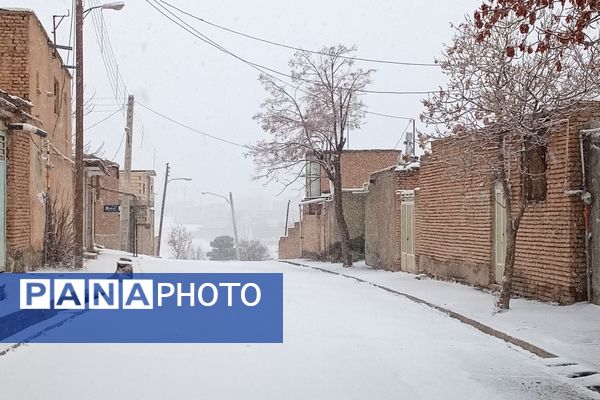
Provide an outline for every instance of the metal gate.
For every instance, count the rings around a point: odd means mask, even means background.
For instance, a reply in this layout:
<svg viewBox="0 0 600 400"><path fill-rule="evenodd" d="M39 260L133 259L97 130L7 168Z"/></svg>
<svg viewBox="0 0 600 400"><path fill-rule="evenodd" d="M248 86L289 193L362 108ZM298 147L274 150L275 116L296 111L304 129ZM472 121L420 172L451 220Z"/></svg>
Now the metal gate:
<svg viewBox="0 0 600 400"><path fill-rule="evenodd" d="M6 132L0 131L0 272L4 272L6 269Z"/></svg>
<svg viewBox="0 0 600 400"><path fill-rule="evenodd" d="M495 248L494 264L495 268L494 273L495 282L501 285L503 277L505 263L506 251L507 221L506 200L503 188L501 183L496 183L494 189L494 250Z"/></svg>
<svg viewBox="0 0 600 400"><path fill-rule="evenodd" d="M416 272L415 251L415 233L414 202L414 190L401 190L397 192L397 196L400 196L401 228L401 250L401 270L409 272Z"/></svg>

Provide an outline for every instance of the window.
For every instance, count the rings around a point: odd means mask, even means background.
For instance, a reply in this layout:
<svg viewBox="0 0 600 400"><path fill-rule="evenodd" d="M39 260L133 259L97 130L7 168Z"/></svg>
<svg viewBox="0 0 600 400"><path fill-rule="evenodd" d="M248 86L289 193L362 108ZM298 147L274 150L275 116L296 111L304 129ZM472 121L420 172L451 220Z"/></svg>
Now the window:
<svg viewBox="0 0 600 400"><path fill-rule="evenodd" d="M525 144L525 153L523 163L524 188L527 201L545 201L547 193L546 163L547 153L547 145L543 143L537 138L528 139Z"/></svg>
<svg viewBox="0 0 600 400"><path fill-rule="evenodd" d="M60 87L59 83L57 79L54 79L54 113L58 115L60 111Z"/></svg>
<svg viewBox="0 0 600 400"><path fill-rule="evenodd" d="M321 196L321 167L319 163L312 161L308 161L306 167L306 198L313 198Z"/></svg>

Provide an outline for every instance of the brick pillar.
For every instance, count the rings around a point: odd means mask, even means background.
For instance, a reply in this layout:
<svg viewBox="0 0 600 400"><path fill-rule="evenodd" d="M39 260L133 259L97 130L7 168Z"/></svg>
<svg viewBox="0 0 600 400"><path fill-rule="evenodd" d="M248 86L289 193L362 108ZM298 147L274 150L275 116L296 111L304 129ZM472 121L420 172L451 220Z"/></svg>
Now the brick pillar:
<svg viewBox="0 0 600 400"><path fill-rule="evenodd" d="M8 136L7 179L7 202L6 229L7 237L8 269L17 272L22 271L24 254L31 247L31 209L29 188L30 182L30 148L31 144L29 134L18 131L12 131Z"/></svg>

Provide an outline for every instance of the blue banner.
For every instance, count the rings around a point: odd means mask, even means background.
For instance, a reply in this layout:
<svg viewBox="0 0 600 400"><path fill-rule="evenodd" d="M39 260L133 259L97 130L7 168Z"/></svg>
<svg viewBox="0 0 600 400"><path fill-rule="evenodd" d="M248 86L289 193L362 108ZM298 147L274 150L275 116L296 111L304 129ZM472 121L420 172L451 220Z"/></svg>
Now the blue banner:
<svg viewBox="0 0 600 400"><path fill-rule="evenodd" d="M276 273L138 273L130 275L78 273L10 274L0 274L0 291L4 293L0 300L0 342L9 343L27 342L40 343L283 343L283 275Z"/></svg>

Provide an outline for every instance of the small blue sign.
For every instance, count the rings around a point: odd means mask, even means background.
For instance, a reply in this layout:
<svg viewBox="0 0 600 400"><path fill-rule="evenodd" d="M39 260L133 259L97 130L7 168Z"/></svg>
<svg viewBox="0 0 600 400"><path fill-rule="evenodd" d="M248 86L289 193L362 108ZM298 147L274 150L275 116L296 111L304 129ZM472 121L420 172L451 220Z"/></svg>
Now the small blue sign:
<svg viewBox="0 0 600 400"><path fill-rule="evenodd" d="M9 343L25 342L44 343L283 343L283 275L275 273L163 273L155 274L143 273L130 275L73 273L44 273L40 274L0 274L0 286L5 286L5 299L0 302L0 342Z"/></svg>
<svg viewBox="0 0 600 400"><path fill-rule="evenodd" d="M111 213L116 213L120 212L120 205L116 204L118 205L104 205L104 212Z"/></svg>

